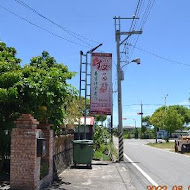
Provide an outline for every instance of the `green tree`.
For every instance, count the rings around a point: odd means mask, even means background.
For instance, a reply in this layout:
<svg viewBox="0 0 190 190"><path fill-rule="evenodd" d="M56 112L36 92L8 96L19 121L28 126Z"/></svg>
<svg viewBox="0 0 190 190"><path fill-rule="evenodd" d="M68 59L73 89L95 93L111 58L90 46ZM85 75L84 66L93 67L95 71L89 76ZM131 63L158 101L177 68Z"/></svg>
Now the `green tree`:
<svg viewBox="0 0 190 190"><path fill-rule="evenodd" d="M149 120L152 125L157 128L163 128L164 120L165 111L165 107L164 106L159 108L153 113L153 114L150 118Z"/></svg>
<svg viewBox="0 0 190 190"><path fill-rule="evenodd" d="M66 108L66 122L69 124L73 124L78 121L79 121L80 117L83 116L83 112L85 105L84 107L84 103L81 99L80 101L78 96L73 97L71 96L70 96L68 97L67 97L65 102L64 104Z"/></svg>
<svg viewBox="0 0 190 190"><path fill-rule="evenodd" d="M41 56L33 57L29 65L25 65L22 71L23 75L23 79L16 84L16 86L19 90L20 104L22 105L20 111L22 113L30 113L34 115L39 121L48 122L55 125L55 126L59 126L63 122L63 118L65 118L66 114L66 109L71 105L72 101L77 95L76 89L67 83L67 80L72 78L76 74L72 72L69 72L67 66L63 65L64 64L57 63L55 59L49 55L49 53L44 51Z"/></svg>
<svg viewBox="0 0 190 190"><path fill-rule="evenodd" d="M150 120L149 122L150 116L144 116L146 117L142 117L142 119L143 125L147 125L145 126L150 125Z"/></svg>
<svg viewBox="0 0 190 190"><path fill-rule="evenodd" d="M22 76L21 68L20 64L21 60L17 58L16 57L16 51L15 49L11 47L7 47L5 43L1 42L0 43L0 146L0 156L4 159L5 155L10 153L10 132L8 132L14 125L14 120L18 117L19 113L19 109L20 105L19 106L18 90L15 84L21 80ZM0 171L3 164L3 160L0 164Z"/></svg>
<svg viewBox="0 0 190 190"><path fill-rule="evenodd" d="M186 124L184 123L188 124L190 121L190 110L187 108L181 105L172 105L174 106L169 106L169 108L174 108L178 113L179 114L183 117L183 124Z"/></svg>
<svg viewBox="0 0 190 190"><path fill-rule="evenodd" d="M57 127L62 124L63 120L66 116L66 113L69 107L73 105L73 101L78 96L77 91L74 87L67 83L67 80L72 78L75 74L74 72L69 72L68 67L60 63L57 63L55 59L49 55L49 53L44 51L41 56L35 57L32 58L30 63L22 68L20 65L21 60L16 57L16 49L6 46L6 44L1 42L0 45L0 145L0 156L4 157L5 153L8 152L9 146L4 145L10 145L10 137L8 134L5 138L5 132L7 129L10 130L14 127L14 122L17 117L22 113L30 113L41 122L47 122L47 121ZM76 115L79 113L75 113Z"/></svg>
<svg viewBox="0 0 190 190"><path fill-rule="evenodd" d="M21 68L19 64L21 60L17 58L16 57L16 51L15 49L10 47L6 47L5 43L0 42L0 130L4 130L8 128L8 126L13 125L11 121L17 117L18 115L19 104L18 103L18 90L15 84L21 80L22 76ZM7 126L7 122L9 123Z"/></svg>
<svg viewBox="0 0 190 190"><path fill-rule="evenodd" d="M184 123L184 118L179 112L176 108L175 106L164 107L164 106L156 110L150 118L150 120L151 124L158 128L167 130L170 133L174 132L177 129L181 129Z"/></svg>
<svg viewBox="0 0 190 190"><path fill-rule="evenodd" d="M142 129L141 127L142 138L145 138L145 136L150 136L149 133L150 130L147 130L147 126L151 125L150 124L150 116L144 116L146 117L142 117Z"/></svg>
<svg viewBox="0 0 190 190"><path fill-rule="evenodd" d="M103 122L107 119L107 115L93 115L95 119L96 122ZM90 99L87 98L87 115L90 116L91 115L90 112ZM85 98L83 97L81 97L81 103L80 104L83 110L83 116L84 114L85 105L84 107L85 104Z"/></svg>
<svg viewBox="0 0 190 190"><path fill-rule="evenodd" d="M98 122L102 122L102 123L107 119L107 115L95 115L95 121Z"/></svg>
<svg viewBox="0 0 190 190"><path fill-rule="evenodd" d="M179 129L181 129L184 123L184 119L182 115L179 114L177 110L173 107L169 107L166 112L164 119L164 129L166 129L169 133L170 134L176 130Z"/></svg>

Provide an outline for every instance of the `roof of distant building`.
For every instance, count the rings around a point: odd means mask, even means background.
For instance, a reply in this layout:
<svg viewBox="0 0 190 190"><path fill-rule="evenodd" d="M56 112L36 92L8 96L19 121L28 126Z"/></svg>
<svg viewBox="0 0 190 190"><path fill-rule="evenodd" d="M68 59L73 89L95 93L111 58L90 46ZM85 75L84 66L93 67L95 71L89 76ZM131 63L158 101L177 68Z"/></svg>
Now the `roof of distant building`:
<svg viewBox="0 0 190 190"><path fill-rule="evenodd" d="M87 116L86 119L86 125L94 125L94 117L91 116ZM82 117L81 116L80 121L80 125L84 125L85 121L85 117ZM76 122L73 124L78 125L79 123L78 122Z"/></svg>
<svg viewBox="0 0 190 190"><path fill-rule="evenodd" d="M136 127L132 126L123 126L123 128L130 129L134 129Z"/></svg>

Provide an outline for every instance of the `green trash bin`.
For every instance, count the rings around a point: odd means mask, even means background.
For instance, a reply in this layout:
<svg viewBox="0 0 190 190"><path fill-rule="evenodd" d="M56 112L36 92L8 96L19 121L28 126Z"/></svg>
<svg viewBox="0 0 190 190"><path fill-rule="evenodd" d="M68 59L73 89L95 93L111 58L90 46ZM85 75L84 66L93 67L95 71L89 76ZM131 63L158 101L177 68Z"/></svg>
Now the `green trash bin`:
<svg viewBox="0 0 190 190"><path fill-rule="evenodd" d="M77 163L78 164L85 164L89 167L91 167L92 160L93 156L93 140L73 140L73 162L75 167Z"/></svg>

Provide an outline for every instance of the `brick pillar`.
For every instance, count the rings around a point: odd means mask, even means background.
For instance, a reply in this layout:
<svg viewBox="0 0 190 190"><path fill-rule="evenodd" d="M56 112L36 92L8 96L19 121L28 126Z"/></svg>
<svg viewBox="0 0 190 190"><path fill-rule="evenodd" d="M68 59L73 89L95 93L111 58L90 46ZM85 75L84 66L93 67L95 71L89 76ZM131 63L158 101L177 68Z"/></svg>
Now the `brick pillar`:
<svg viewBox="0 0 190 190"><path fill-rule="evenodd" d="M15 122L16 126L17 127L12 130L11 137L11 153L10 174L10 183L11 189L28 190L35 190L39 189L40 175L40 166L41 158L37 156L37 138L41 132L41 130L36 128L39 123L34 117L29 114L22 114Z"/></svg>
<svg viewBox="0 0 190 190"><path fill-rule="evenodd" d="M48 177L47 175L45 180L44 178L43 185L40 186L43 187L44 187L52 183L53 179L53 130L50 129L50 124L44 123L40 123L38 126L38 128L42 130L43 134L43 136L46 140L46 154L43 158L42 156L42 162L44 162L48 163L49 168L48 175Z"/></svg>

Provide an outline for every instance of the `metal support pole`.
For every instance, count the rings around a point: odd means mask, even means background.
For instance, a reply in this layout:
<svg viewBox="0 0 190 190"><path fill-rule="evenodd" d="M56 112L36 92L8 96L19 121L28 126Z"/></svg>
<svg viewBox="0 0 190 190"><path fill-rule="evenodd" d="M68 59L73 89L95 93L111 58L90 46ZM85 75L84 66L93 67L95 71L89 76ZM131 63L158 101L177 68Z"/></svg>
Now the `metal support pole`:
<svg viewBox="0 0 190 190"><path fill-rule="evenodd" d="M166 94L164 98L165 98L165 105L164 118L164 129L165 127L165 120L167 107L166 106L166 101L168 94ZM169 130L168 132L168 139L170 137Z"/></svg>
<svg viewBox="0 0 190 190"><path fill-rule="evenodd" d="M81 89L82 83L81 85L82 79L82 59L83 53L84 52L80 51L80 77L79 90L79 100L81 103ZM78 134L78 138L80 141L80 132L81 120L80 122L81 118L79 118Z"/></svg>
<svg viewBox="0 0 190 190"><path fill-rule="evenodd" d="M116 35L117 51L117 77L118 81L117 79L118 85L118 121L119 125L118 126L119 142L119 161L123 161L123 134L122 117L122 100L121 83L121 75L120 58L120 31L118 30L116 30Z"/></svg>
<svg viewBox="0 0 190 190"><path fill-rule="evenodd" d="M110 127L110 131L111 139L110 139L112 143L113 141L113 100L112 102L112 109L111 116ZM113 98L113 82L112 84L112 100Z"/></svg>
<svg viewBox="0 0 190 190"><path fill-rule="evenodd" d="M111 137L111 142L113 142L113 112L112 110L111 119L110 129Z"/></svg>
<svg viewBox="0 0 190 190"><path fill-rule="evenodd" d="M142 123L143 111L143 105L141 101L141 131L142 129Z"/></svg>
<svg viewBox="0 0 190 190"><path fill-rule="evenodd" d="M88 73L88 54L90 54L94 51L101 46L103 45L101 44L99 44L99 45L88 51L87 51L86 55L85 53L84 55L82 51L80 51L81 58L80 56L80 78L79 95L81 101L81 91L84 90L85 107L84 114L84 134L83 139L86 139L86 125L87 111L87 107L88 85L89 85L88 82L88 75L91 75L89 74ZM84 64L85 65L85 69L83 72L82 65ZM82 73L84 73L85 74L84 79L82 79ZM78 128L79 138L80 140L80 129L79 130ZM82 88L82 80L84 83L84 88ZM83 63L83 55L85 58L85 62ZM80 126L80 120L79 122L79 128L80 128L81 124Z"/></svg>
<svg viewBox="0 0 190 190"><path fill-rule="evenodd" d="M136 120L134 118L135 124L135 130L136 128Z"/></svg>
<svg viewBox="0 0 190 190"><path fill-rule="evenodd" d="M86 124L87 110L87 80L88 66L88 57L87 59L88 54L84 55L86 56L85 67L85 107L84 122L84 139L86 139Z"/></svg>

